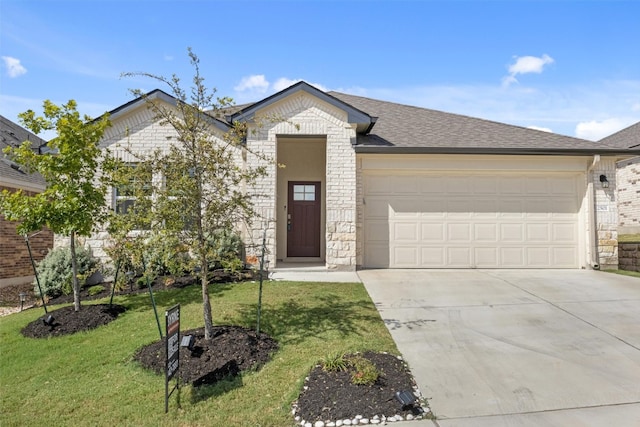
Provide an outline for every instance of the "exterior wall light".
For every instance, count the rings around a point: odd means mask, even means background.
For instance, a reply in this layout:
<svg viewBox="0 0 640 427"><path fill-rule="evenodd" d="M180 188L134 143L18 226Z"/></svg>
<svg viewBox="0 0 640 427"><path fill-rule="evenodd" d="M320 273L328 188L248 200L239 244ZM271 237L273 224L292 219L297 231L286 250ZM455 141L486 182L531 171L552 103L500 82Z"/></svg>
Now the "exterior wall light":
<svg viewBox="0 0 640 427"><path fill-rule="evenodd" d="M606 175L602 174L599 178L602 188L607 188L609 187L609 183L607 179Z"/></svg>

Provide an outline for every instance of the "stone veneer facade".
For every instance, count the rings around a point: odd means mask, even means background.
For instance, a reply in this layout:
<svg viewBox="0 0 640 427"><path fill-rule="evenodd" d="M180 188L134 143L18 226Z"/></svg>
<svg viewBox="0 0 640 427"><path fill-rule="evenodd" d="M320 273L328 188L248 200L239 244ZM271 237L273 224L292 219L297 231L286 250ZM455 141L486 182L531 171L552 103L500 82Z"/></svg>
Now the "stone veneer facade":
<svg viewBox="0 0 640 427"><path fill-rule="evenodd" d="M640 234L640 157L636 157L628 160L621 161L617 163L617 184L616 188L618 200L619 218L619 230L620 234Z"/></svg>
<svg viewBox="0 0 640 427"><path fill-rule="evenodd" d="M595 232L599 267L603 269L617 268L618 264L618 209L616 185L616 165L614 159L604 158L591 171L591 179L593 183L595 206L594 212L596 228ZM603 188L600 179L600 175L605 175L609 183L609 188ZM593 210L593 205L588 207ZM588 220L589 228L592 228Z"/></svg>
<svg viewBox="0 0 640 427"><path fill-rule="evenodd" d="M255 206L260 218L255 221L249 233L253 244L262 241L265 223L268 222L266 243L267 249L267 257L275 266L274 256L277 252L276 241L277 214L276 205L277 196L276 192L278 167L273 160L277 161L277 152L278 136L319 136L326 137L326 231L325 235L326 249L326 265L328 269L345 270L356 270L356 160L353 146L356 137L355 126L347 123L347 113L301 91L267 107L258 116L277 118L271 122L263 121L260 126L254 127L255 133L250 133L247 142L248 151L261 153L267 156L267 160L249 154L247 159L249 166L267 166L268 174L249 192L255 196Z"/></svg>
<svg viewBox="0 0 640 427"><path fill-rule="evenodd" d="M254 132L249 132L246 143L247 151L238 150L237 161L252 166L266 166L268 174L246 192L252 195L258 216L249 230L243 230L249 258L256 260L266 226L267 260L275 267L278 244L276 240L278 223L276 215L278 173L277 158L279 137L310 137L326 139L325 230L325 262L328 269L354 270L363 263L362 197L362 168L353 148L356 138L355 124L349 123L346 112L301 90L262 108L256 117L277 117L277 121L262 120L260 125L252 124ZM603 158L591 171L587 179L593 183L593 197L584 212L594 218L596 226L594 231L591 220L586 221L588 232L596 241L597 260L602 268L616 268L618 263L618 196L625 207L633 203L626 203L616 187L616 164L613 159ZM120 116L106 132L102 147L131 146L135 151L146 152L158 148L166 148L177 135L170 126L163 126L153 121L153 115L144 105ZM103 249L108 243L108 233L101 231L84 240L84 244L93 250L94 255L108 262L109 258ZM638 171L637 164L620 178L629 186L634 184ZM610 184L609 188L603 189L598 178L602 174L606 175ZM124 161L134 161L124 150L118 149ZM113 207L112 193L107 194L107 202ZM637 221L640 215L634 211L629 215ZM55 240L68 245L66 237Z"/></svg>

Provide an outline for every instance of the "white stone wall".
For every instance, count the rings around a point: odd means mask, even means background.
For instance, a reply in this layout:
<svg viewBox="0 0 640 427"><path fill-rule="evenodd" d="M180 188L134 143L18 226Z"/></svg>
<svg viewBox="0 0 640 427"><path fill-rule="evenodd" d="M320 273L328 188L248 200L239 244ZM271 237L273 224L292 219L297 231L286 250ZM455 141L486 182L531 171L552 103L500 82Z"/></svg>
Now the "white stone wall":
<svg viewBox="0 0 640 427"><path fill-rule="evenodd" d="M621 161L617 163L617 186L616 188L618 200L619 228L619 234L635 234L640 233L640 157L636 157L628 160Z"/></svg>
<svg viewBox="0 0 640 427"><path fill-rule="evenodd" d="M347 123L346 113L303 92L299 92L290 96L260 112L260 117L275 117L279 120L271 122L259 120L263 125L256 129L254 134L250 133L247 142L248 151L259 152L267 156L270 160L259 159L256 155L248 155L248 166L267 165L268 175L250 191L255 197L256 210L262 217L254 224L250 233L254 242L262 240L264 220L269 220L267 239L268 257L273 267L275 261L276 247L276 195L277 173L276 160L278 135L302 136L306 135L325 136L327 141L326 168L326 264L328 269L355 270L356 264L356 176L355 153L351 145L355 140L355 129Z"/></svg>
<svg viewBox="0 0 640 427"><path fill-rule="evenodd" d="M615 159L603 158L591 172L591 178L593 183L595 206L594 212L596 225L597 247L600 269L612 268L617 268L618 264L618 215L616 171ZM600 181L600 175L605 175L609 183L609 188L603 188Z"/></svg>

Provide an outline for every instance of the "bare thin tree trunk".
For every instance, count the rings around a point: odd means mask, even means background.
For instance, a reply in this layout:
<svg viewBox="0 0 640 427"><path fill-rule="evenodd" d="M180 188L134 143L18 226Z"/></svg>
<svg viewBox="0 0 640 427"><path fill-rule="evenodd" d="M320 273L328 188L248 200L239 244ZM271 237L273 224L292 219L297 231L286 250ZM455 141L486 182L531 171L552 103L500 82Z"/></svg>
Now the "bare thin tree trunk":
<svg viewBox="0 0 640 427"><path fill-rule="evenodd" d="M203 311L204 323L205 335L205 339L208 340L213 337L213 328L212 313L209 294L208 291L208 266L206 258L203 253L201 256L201 281L202 289Z"/></svg>
<svg viewBox="0 0 640 427"><path fill-rule="evenodd" d="M78 270L76 253L75 244L75 231L72 231L70 237L70 246L72 269L72 282L74 301L74 310L79 311L81 307L80 302L80 289L78 277Z"/></svg>

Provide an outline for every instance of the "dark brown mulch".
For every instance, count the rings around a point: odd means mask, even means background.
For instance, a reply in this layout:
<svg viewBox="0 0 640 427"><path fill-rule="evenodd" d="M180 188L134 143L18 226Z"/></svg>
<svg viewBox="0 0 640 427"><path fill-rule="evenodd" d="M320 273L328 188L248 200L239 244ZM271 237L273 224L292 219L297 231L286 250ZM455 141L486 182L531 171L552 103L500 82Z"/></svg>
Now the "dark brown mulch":
<svg viewBox="0 0 640 427"><path fill-rule="evenodd" d="M51 325L47 325L44 321L47 315L43 313L41 317L28 324L21 332L23 336L31 338L45 338L53 336L60 336L90 330L106 324L116 319L119 315L125 311L125 307L118 305L109 306L109 304L99 304L95 305L82 305L80 310L76 312L73 306L69 306L48 312L54 319Z"/></svg>
<svg viewBox="0 0 640 427"><path fill-rule="evenodd" d="M332 372L327 372L317 365L311 372L305 383L305 388L294 405L295 415L308 422L325 421L323 422L351 419L358 415L371 420L375 415L389 417L400 415L406 419L407 415L417 416L424 413L418 401L414 406L405 407L396 399L395 392L406 390L413 393L415 384L411 375L403 361L392 355L384 353L367 352L362 354L364 358L369 359L383 374L373 386L352 384L350 371Z"/></svg>
<svg viewBox="0 0 640 427"><path fill-rule="evenodd" d="M195 336L195 344L192 352L185 348L180 348L180 356L179 369L181 381L196 386L207 384L212 384L228 376L234 376L243 371L258 368L270 360L271 356L278 348L277 342L269 336L263 333L258 335L254 330L241 327L225 325L227 326L214 326L213 338L205 341L203 328L181 331L180 336L191 335ZM134 359L141 363L145 368L150 369L160 374L165 372L166 338L143 347L136 352Z"/></svg>

